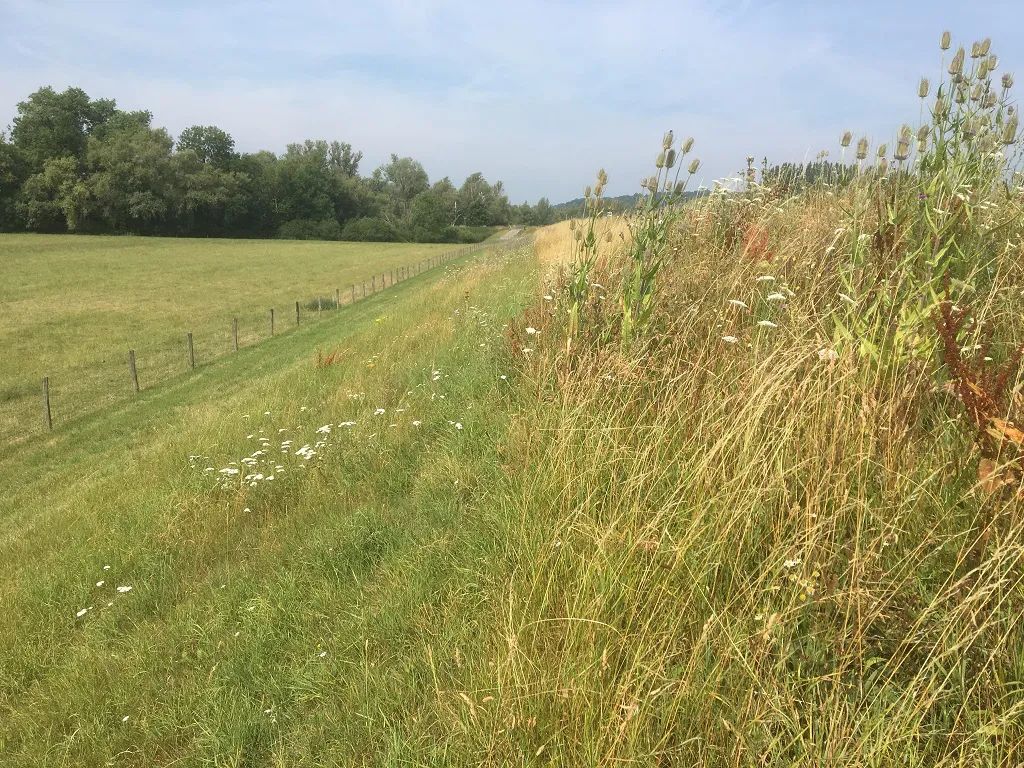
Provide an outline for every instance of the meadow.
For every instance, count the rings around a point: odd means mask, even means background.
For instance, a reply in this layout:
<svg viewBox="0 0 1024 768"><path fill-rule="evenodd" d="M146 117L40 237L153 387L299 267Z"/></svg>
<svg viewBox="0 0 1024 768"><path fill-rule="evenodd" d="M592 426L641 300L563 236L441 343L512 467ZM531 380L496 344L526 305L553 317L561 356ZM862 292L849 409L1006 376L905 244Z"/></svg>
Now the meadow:
<svg viewBox="0 0 1024 768"><path fill-rule="evenodd" d="M357 297L362 297L362 281L379 289L382 273L390 282L392 271L453 250L457 246L443 245L31 235L0 235L0 262L3 266L0 297L4 320L0 336L0 444L43 429L39 406L41 376L50 376L54 418L60 422L131 394L126 352L136 349L141 386L149 386L188 368L186 333L192 332L197 365L233 351L232 319L237 319L240 347L269 337L269 308L275 308L275 333L287 333L295 327L295 302L300 301L307 323L316 319L320 311L334 309L339 289L342 303L351 302L353 282Z"/></svg>
<svg viewBox="0 0 1024 768"><path fill-rule="evenodd" d="M853 167L839 176L759 178L755 168L699 200L685 198L695 141L666 134L637 210L624 218L603 215L604 172L585 190L587 216L537 231L531 241L494 244L281 337L248 348L0 454L0 564L0 765L429 766L1016 766L1024 762L1024 378L1024 183L1008 80L992 99L993 53L981 42L945 58L942 80L920 84L924 126L899 128L891 148L835 137Z"/></svg>

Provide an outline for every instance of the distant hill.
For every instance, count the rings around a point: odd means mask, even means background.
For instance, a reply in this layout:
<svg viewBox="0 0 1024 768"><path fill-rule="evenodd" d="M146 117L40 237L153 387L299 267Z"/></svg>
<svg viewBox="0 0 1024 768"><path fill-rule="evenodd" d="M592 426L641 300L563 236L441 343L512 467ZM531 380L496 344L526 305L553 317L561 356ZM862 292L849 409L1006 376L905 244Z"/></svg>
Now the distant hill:
<svg viewBox="0 0 1024 768"><path fill-rule="evenodd" d="M608 209L615 210L628 210L636 207L637 203L641 197L641 193L635 193L631 195L623 195L615 197L606 197L605 199ZM585 199L581 197L551 206L556 210L575 209L582 209ZM684 199L688 199L707 194L707 190L700 190L698 191L688 191L684 193Z"/></svg>

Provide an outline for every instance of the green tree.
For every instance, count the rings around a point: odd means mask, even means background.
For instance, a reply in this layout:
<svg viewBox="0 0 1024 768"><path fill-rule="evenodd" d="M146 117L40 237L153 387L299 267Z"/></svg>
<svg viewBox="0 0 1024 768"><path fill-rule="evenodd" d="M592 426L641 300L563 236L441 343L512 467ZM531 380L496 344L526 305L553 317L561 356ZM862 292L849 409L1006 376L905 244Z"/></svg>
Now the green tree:
<svg viewBox="0 0 1024 768"><path fill-rule="evenodd" d="M451 240L453 223L457 201L457 192L451 180L446 177L436 183L428 190L420 193L413 199L411 209L412 233L413 239L419 242L439 242Z"/></svg>
<svg viewBox="0 0 1024 768"><path fill-rule="evenodd" d="M18 104L11 133L12 142L22 153L31 171L39 173L48 159L66 157L84 159L90 134L114 115L116 108L114 100L91 100L82 89L69 88L59 94L51 87L44 87L30 95L28 99Z"/></svg>
<svg viewBox="0 0 1024 768"><path fill-rule="evenodd" d="M181 188L177 165L172 154L173 141L166 130L137 127L115 132L104 139L90 139L87 161L89 170L88 185L93 197L95 208L110 229L120 232L153 233L170 229Z"/></svg>
<svg viewBox="0 0 1024 768"><path fill-rule="evenodd" d="M24 184L19 204L21 216L29 230L40 232L75 231L81 226L88 210L90 194L79 173L77 159L66 156L47 159L42 171L29 177Z"/></svg>
<svg viewBox="0 0 1024 768"><path fill-rule="evenodd" d="M183 130L178 138L177 145L178 152L192 151L201 162L219 168L226 169L237 156L234 150L234 139L226 132L215 126L204 126L196 125Z"/></svg>
<svg viewBox="0 0 1024 768"><path fill-rule="evenodd" d="M412 199L429 189L429 178L422 164L409 157L402 158L392 153L390 162L375 170L372 179L374 188L386 195L388 202L387 210L381 213L398 228L408 228L410 224Z"/></svg>
<svg viewBox="0 0 1024 768"><path fill-rule="evenodd" d="M27 176L24 160L21 154L16 147L7 141L4 134L0 132L0 231L10 231L18 228L20 221L16 207L17 196Z"/></svg>

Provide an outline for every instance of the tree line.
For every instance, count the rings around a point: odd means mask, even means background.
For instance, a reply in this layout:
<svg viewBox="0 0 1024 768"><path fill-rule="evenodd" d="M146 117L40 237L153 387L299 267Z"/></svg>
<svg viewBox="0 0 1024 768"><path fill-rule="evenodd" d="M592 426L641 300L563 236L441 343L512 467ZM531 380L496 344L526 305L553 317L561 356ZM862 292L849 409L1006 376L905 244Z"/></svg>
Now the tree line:
<svg viewBox="0 0 1024 768"><path fill-rule="evenodd" d="M290 144L281 156L269 151L238 153L231 135L215 126L192 126L175 138L164 128L153 127L151 111L120 111L113 99L92 99L78 87L58 92L46 86L19 103L9 134L0 132L0 231L103 233L176 236L439 242L472 242L485 238L495 226L549 224L558 216L544 197L535 206L511 204L500 180L490 184L480 172L469 175L458 188L447 176L431 184L421 162L396 155L367 176L359 175L363 154L341 141L311 140Z"/></svg>

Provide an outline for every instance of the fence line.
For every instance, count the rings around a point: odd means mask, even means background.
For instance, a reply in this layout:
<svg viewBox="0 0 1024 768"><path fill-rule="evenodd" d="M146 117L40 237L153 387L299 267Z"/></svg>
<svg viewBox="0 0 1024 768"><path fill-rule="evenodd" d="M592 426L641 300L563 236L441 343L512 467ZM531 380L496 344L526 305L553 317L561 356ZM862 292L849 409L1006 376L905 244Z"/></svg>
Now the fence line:
<svg viewBox="0 0 1024 768"><path fill-rule="evenodd" d="M377 272L371 276L371 296L408 279L451 262L473 252L485 249L495 245L508 246L515 242L514 238L486 243L480 243L432 256L414 264L402 266L380 274L380 288L377 287ZM51 376L44 376L42 380L42 394L43 428L48 431L53 430L53 419L51 413ZM137 393L141 391L137 362L136 349L129 349L128 354L128 369L131 392ZM195 370L196 364L193 331L186 331L187 347L187 370ZM231 319L231 338L233 351L240 351L238 317ZM275 307L270 307L269 312L269 336L256 339L255 343L275 336ZM323 296L317 295L315 305L312 299L307 299L306 306L316 308L318 318L322 316L324 307ZM28 425L18 425L26 427L19 434L0 436L0 441L5 442L33 431ZM353 306L357 301L356 282L350 284L350 302L345 306ZM333 309L341 309L341 288L335 287ZM301 317L300 308L303 302L295 301L295 327L300 327ZM367 298L366 281L362 280L362 295L359 300ZM58 389L54 400L61 414L59 391ZM103 406L99 405L94 408L85 408L81 413L87 413ZM207 362L221 358L224 354L211 356ZM329 299L326 308L332 308ZM60 420L66 420L67 416L63 416Z"/></svg>

